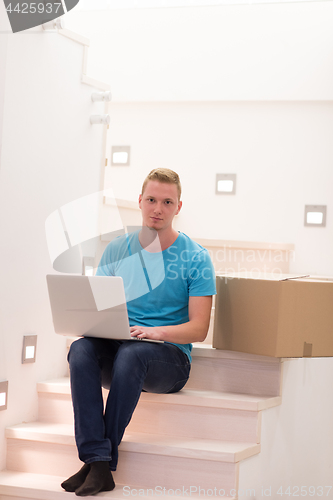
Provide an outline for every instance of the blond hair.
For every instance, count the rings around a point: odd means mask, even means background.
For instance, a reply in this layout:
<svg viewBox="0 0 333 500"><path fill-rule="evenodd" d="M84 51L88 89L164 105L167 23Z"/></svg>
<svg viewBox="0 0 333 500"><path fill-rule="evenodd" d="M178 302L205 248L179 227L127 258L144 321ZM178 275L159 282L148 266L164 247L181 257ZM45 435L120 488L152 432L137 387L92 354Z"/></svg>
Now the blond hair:
<svg viewBox="0 0 333 500"><path fill-rule="evenodd" d="M180 201L181 193L181 186L180 179L177 173L170 169L164 168L158 168L152 170L147 176L144 181L142 187L142 194L143 194L147 184L150 180L159 182L164 183L172 184L176 185L178 193L178 198Z"/></svg>

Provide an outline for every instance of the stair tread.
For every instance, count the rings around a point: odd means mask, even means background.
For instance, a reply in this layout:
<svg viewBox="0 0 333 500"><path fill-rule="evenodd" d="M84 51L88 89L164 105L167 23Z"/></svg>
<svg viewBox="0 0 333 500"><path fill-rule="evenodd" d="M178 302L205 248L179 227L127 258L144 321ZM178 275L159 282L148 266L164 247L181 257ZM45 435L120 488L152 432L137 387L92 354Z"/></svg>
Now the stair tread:
<svg viewBox="0 0 333 500"><path fill-rule="evenodd" d="M193 347L191 353L192 358L203 357L217 359L239 360L248 361L253 361L261 363L264 362L273 365L277 365L281 364L281 358L276 358L271 356L267 356L247 353L243 352L219 349L212 347L212 344L196 343L192 343Z"/></svg>
<svg viewBox="0 0 333 500"><path fill-rule="evenodd" d="M163 415L168 411L167 416L195 414L199 415L211 413L215 416L214 422L218 426L220 415L225 415L233 421L232 414L240 420L253 421L257 412L280 404L281 359L229 351L222 351L200 344L193 347L193 371L191 379L183 391L172 394L160 394L142 393L140 399L143 404L138 418L146 422L146 413L155 410ZM166 478L160 471L160 464L168 463L174 473L168 485L183 484L183 468L178 465L187 463L190 467L186 484L192 484L192 470L204 470L205 487L210 488L210 476L218 478L223 471L223 484L228 483L231 493L233 484L238 484L237 474L239 461L260 453L260 445L255 441L260 439L249 435L249 442L196 438L199 432L182 432L191 437L178 437L163 435L168 421L161 419L160 424L154 431L159 433L131 432L131 427L127 429L120 447L125 463L138 464L143 462L149 464L148 473L142 480L142 474L131 474L137 467L116 471L120 482L113 491L100 493L98 497L119 500L125 496L123 488L128 477L130 483L150 485L150 469L155 467L156 477ZM67 472L67 465L53 470L58 476L39 474L35 472L49 472L48 468L35 466L44 452L50 457L57 453L70 464L75 454L74 424L58 424L36 421L6 428L9 452L8 468L32 472L0 471L0 497L17 498L24 500L67 500L69 495L60 486L64 478L59 476ZM45 410L45 420L52 421L52 412L58 411L66 417L58 421L69 422L70 382L68 376L36 384L40 397L40 409ZM23 460L19 464L13 459L21 454L25 457L37 457L33 467L27 467ZM143 492L133 496L152 496L147 487L130 487ZM238 440L241 434L237 431L231 435L220 435ZM245 411L241 412L222 411L218 409ZM199 495L192 493L194 500ZM208 438L217 436L209 433ZM223 497L230 500L235 497ZM152 430L148 427L142 430Z"/></svg>
<svg viewBox="0 0 333 500"><path fill-rule="evenodd" d="M191 355L194 362L196 358L199 358L203 357L217 359L237 360L248 361L253 361L261 363L264 362L273 365L277 365L281 363L283 358L276 358L271 356L267 356L247 353L239 351L235 351L220 349L214 347L210 344L202 342L196 342L192 344L192 348ZM77 340L77 337L71 337L69 336L66 338L67 342L68 349L73 342L73 341Z"/></svg>
<svg viewBox="0 0 333 500"><path fill-rule="evenodd" d="M214 440L191 438L184 438L165 436L154 434L126 432L120 446L120 450L125 451L191 458L198 458L208 460L216 460L226 462L236 462L260 452L260 444L252 443ZM51 424L50 423L36 422L26 423L6 428L6 437L9 438L66 445L75 445L73 425L64 424Z"/></svg>
<svg viewBox="0 0 333 500"><path fill-rule="evenodd" d="M258 396L245 394L189 389L186 388L177 393L165 394L141 393L140 401L146 401L158 403L178 404L182 404L194 406L203 406L227 409L234 409L252 411L258 411L280 405L281 403L281 396ZM39 383L37 385L39 393L60 394L70 395L70 385L69 378L61 378Z"/></svg>
<svg viewBox="0 0 333 500"><path fill-rule="evenodd" d="M68 493L63 490L60 485L65 478L61 477L39 474L19 472L9 471L2 471L0 474L0 494L13 496L17 496L40 500L64 500L68 499ZM125 495L123 489L123 485L117 484L115 489L111 492L103 492L98 494L98 498L108 498L118 500L123 499ZM144 493L148 488L125 485L132 490L135 489L139 492ZM152 497L152 493L144 494L140 494L140 498ZM191 498L199 498L199 495L191 494ZM88 496L87 499L96 499L96 496ZM231 497L223 497L227 500L232 500ZM127 489L126 493L130 491Z"/></svg>
<svg viewBox="0 0 333 500"><path fill-rule="evenodd" d="M254 396L246 394L232 393L191 389L183 389L182 391L172 394L158 394L144 393L140 396L143 401L160 402L171 404L186 404L194 406L203 406L227 409L237 409L242 410L257 411L281 404L281 397L278 396L274 397Z"/></svg>

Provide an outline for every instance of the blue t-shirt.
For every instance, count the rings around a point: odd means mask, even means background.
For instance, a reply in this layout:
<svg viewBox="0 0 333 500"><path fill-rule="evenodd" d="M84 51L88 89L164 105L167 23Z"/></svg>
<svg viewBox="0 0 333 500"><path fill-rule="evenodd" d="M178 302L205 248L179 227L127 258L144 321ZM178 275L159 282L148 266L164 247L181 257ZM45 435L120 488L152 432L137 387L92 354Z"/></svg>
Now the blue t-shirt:
<svg viewBox="0 0 333 500"><path fill-rule="evenodd" d="M189 296L208 296L216 294L215 273L208 251L181 232L173 244L162 252L147 252L141 245L139 239L139 231L116 237L105 249L96 273L97 276L119 276L123 277L130 326L138 325L151 327L182 324L189 321L188 310ZM192 344L173 344L177 346L191 358Z"/></svg>

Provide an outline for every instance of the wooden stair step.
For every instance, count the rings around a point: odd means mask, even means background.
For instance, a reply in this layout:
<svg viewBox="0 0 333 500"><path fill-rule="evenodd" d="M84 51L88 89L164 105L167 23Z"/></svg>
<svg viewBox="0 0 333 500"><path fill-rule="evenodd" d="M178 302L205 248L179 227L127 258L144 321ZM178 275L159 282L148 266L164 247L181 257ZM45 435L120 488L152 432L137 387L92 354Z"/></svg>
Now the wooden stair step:
<svg viewBox="0 0 333 500"><path fill-rule="evenodd" d="M119 464L114 476L117 485L116 490L99 494L99 497L120 499L126 496L121 485L137 485L135 489L150 489L158 486L169 489L196 487L207 489L221 489L225 491L223 497L230 500L238 486L240 461L260 453L261 411L281 404L281 363L278 359L213 349L205 345L195 345L192 352L193 358L190 380L181 392L173 394L157 394L143 393L119 449ZM7 470L0 473L0 500L58 500L68 498L68 493L63 491L60 485L63 479L75 473L82 465L78 458L75 443L69 377L38 383L40 421L11 427L6 430L7 444Z"/></svg>
<svg viewBox="0 0 333 500"><path fill-rule="evenodd" d="M235 463L254 455L260 453L260 444L254 443L243 443L214 440L209 440L190 438L171 438L168 436L163 436L151 434L133 433L129 433L124 436L120 449L124 451L128 451L146 453L150 453L175 457L192 458L203 460L209 460Z"/></svg>
<svg viewBox="0 0 333 500"><path fill-rule="evenodd" d="M180 392L172 394L160 394L142 393L141 400L148 402L173 404L195 406L199 406L213 408L227 409L249 411L258 411L280 405L281 403L281 396L276 396L272 397L254 396L248 394L232 393L206 390L188 389L185 388Z"/></svg>
<svg viewBox="0 0 333 500"><path fill-rule="evenodd" d="M175 438L152 434L130 432L125 434L119 449L123 451L176 457L218 461L235 463L239 461L259 453L260 449L260 444L254 443L230 442L224 442L217 440L209 440L190 438ZM6 438L10 439L39 442L60 445L75 445L73 426L65 424L47 424L39 422L30 422L32 423L20 424L6 429Z"/></svg>
<svg viewBox="0 0 333 500"><path fill-rule="evenodd" d="M247 394L224 392L208 390L190 389L185 388L177 393L165 394L142 393L139 401L195 406L203 406L213 408L218 408L251 411L259 411L273 407L281 404L281 396L262 396ZM37 383L37 389L40 394L53 394L66 395L70 396L70 385L69 378L64 378L56 379L45 382Z"/></svg>
<svg viewBox="0 0 333 500"><path fill-rule="evenodd" d="M69 494L62 489L60 485L66 478L62 477L38 474L8 471L2 471L0 474L0 496L1 500L13 500L16 498L27 500L68 500ZM98 498L102 498L116 500L122 500L128 496L130 497L137 496L144 499L152 498L152 493L137 486L133 486L117 484L115 488L112 492L102 492L98 494ZM174 497L174 490L164 492L158 489L155 493L156 497L159 493L159 495ZM202 499L202 494L199 496L194 489L190 493L188 490L188 495L194 500ZM222 496L226 500L233 500L234 497ZM87 496L88 500L96 499L96 496Z"/></svg>
<svg viewBox="0 0 333 500"><path fill-rule="evenodd" d="M201 344L194 344L192 352L193 361L189 380L187 383L186 388L209 390L234 393L249 394L263 396L280 396L281 388L281 381L282 365L280 359L266 356L261 356L238 352L215 349L209 345Z"/></svg>
<svg viewBox="0 0 333 500"><path fill-rule="evenodd" d="M281 396L281 382L282 364L280 358L250 354L246 353L216 349L209 344L199 343L194 343L192 351L192 361L190 377L186 385L186 389L212 390L222 392L249 394L263 396ZM67 338L68 346L76 339L72 338Z"/></svg>
<svg viewBox="0 0 333 500"><path fill-rule="evenodd" d="M5 434L7 439L13 439L29 441L41 442L65 445L75 445L73 425L69 424L49 424L36 421L36 422L23 423L7 428Z"/></svg>
<svg viewBox="0 0 333 500"><path fill-rule="evenodd" d="M37 383L37 390L39 393L62 394L66 395L70 395L70 381L69 377L61 377L63 378L59 378Z"/></svg>
<svg viewBox="0 0 333 500"><path fill-rule="evenodd" d="M184 389L176 394L160 394L142 393L137 407L129 424L128 431L158 434L183 437L196 436L203 439L218 439L225 441L260 442L261 410L278 405L281 401L281 397L268 397L226 393L221 393L217 391L201 391L193 389ZM69 379L56 379L51 381L38 384L39 398L39 419L44 422L50 422L68 424L73 424L73 414L70 393ZM105 390L105 399L108 394ZM205 426L201 425L204 420Z"/></svg>
<svg viewBox="0 0 333 500"><path fill-rule="evenodd" d="M17 497L26 499L45 500L60 500L68 498L68 493L63 490L60 485L65 478L56 476L30 473L7 471L2 471L0 474L0 498L13 498ZM97 498L90 496L86 498Z"/></svg>
<svg viewBox="0 0 333 500"><path fill-rule="evenodd" d="M139 402L128 428L129 431L184 437L194 436L204 439L218 439L225 441L260 442L261 410L280 404L281 400L280 396L274 397L253 396L246 394L239 394L223 393L216 391L206 391L186 388L176 394L160 394L142 393ZM69 379L57 379L38 384L39 400L39 421L69 424L73 424L73 412L70 394ZM107 398L107 390L103 395Z"/></svg>
<svg viewBox="0 0 333 500"><path fill-rule="evenodd" d="M150 487L158 485L168 488L188 488L196 483L203 488L223 488L229 491L237 486L239 464L239 460L260 452L260 445L253 443L237 443L191 439L180 439L144 434L126 434L119 450L119 464L114 476L116 484L135 484L141 487ZM56 424L56 425L35 422L28 424L22 424L7 429L7 470L68 477L76 472L82 465L77 456L72 426Z"/></svg>

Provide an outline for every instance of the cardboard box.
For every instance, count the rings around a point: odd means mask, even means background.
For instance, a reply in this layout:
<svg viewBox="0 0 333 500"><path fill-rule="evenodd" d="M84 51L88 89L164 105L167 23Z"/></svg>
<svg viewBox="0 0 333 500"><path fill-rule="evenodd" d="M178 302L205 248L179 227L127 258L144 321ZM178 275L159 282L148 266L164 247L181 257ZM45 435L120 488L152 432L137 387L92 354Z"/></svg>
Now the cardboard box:
<svg viewBox="0 0 333 500"><path fill-rule="evenodd" d="M243 273L236 275L217 276L217 290L213 338L213 347L220 349L277 357L304 357L333 356L333 279L267 274L252 278Z"/></svg>

